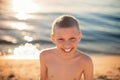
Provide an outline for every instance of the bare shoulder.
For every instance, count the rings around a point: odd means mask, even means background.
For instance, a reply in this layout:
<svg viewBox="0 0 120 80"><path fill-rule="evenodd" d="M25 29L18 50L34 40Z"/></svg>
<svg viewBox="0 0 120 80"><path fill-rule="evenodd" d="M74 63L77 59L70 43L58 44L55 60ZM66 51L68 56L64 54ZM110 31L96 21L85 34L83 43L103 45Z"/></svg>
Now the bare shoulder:
<svg viewBox="0 0 120 80"><path fill-rule="evenodd" d="M55 48L46 48L48 49L44 49L40 51L40 57L46 57L50 55L53 55Z"/></svg>
<svg viewBox="0 0 120 80"><path fill-rule="evenodd" d="M92 63L92 60L90 56L85 53L81 51L79 51L79 56L82 62L87 64L88 63Z"/></svg>

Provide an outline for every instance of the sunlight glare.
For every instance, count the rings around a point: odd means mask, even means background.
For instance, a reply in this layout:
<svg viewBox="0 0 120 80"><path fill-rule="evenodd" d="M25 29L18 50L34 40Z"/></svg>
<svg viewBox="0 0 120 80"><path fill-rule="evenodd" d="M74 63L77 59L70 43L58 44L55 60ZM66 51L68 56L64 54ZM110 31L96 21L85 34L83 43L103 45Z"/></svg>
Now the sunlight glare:
<svg viewBox="0 0 120 80"><path fill-rule="evenodd" d="M31 18L31 16L27 14L23 13L19 13L14 16L19 20L25 20Z"/></svg>
<svg viewBox="0 0 120 80"><path fill-rule="evenodd" d="M13 4L12 9L14 12L21 13L21 12L24 13L28 13L37 12L39 10L39 6L35 3L34 4L33 0L12 0L12 6Z"/></svg>
<svg viewBox="0 0 120 80"><path fill-rule="evenodd" d="M44 10L44 8L40 3L38 6L37 2L34 1L36 0L13 0L11 1L12 5L11 9L14 13L15 11L15 17L19 20L26 20L31 18L34 17L29 14L31 13L36 13L40 11L41 12L45 11Z"/></svg>
<svg viewBox="0 0 120 80"><path fill-rule="evenodd" d="M18 23L20 22L16 23L11 23L11 26L14 28L16 28L20 30L23 30L28 28L27 24L23 23Z"/></svg>
<svg viewBox="0 0 120 80"><path fill-rule="evenodd" d="M39 57L39 53L40 51L36 48L37 47L29 43L26 43L26 44L15 48L13 52L14 54L14 56L11 56L11 58L16 59L38 59Z"/></svg>
<svg viewBox="0 0 120 80"><path fill-rule="evenodd" d="M25 35L27 36L24 36L24 40L28 41L29 42L33 40L33 38L29 36Z"/></svg>

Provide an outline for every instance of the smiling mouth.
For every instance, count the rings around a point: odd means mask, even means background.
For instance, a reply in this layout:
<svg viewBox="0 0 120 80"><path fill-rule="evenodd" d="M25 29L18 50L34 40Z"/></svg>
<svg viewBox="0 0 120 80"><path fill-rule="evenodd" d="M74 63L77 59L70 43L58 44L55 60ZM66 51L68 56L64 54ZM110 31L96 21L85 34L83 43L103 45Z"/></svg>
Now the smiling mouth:
<svg viewBox="0 0 120 80"><path fill-rule="evenodd" d="M66 53L70 53L72 50L72 48L68 49L64 49L62 50Z"/></svg>

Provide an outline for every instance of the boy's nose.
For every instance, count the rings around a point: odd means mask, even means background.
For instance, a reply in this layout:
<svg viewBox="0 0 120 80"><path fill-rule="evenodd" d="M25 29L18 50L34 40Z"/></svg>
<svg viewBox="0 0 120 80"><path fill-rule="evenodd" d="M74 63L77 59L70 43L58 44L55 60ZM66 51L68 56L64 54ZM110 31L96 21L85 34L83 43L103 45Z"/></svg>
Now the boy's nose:
<svg viewBox="0 0 120 80"><path fill-rule="evenodd" d="M71 46L70 42L68 41L67 40L64 44L65 49L66 48L70 48Z"/></svg>

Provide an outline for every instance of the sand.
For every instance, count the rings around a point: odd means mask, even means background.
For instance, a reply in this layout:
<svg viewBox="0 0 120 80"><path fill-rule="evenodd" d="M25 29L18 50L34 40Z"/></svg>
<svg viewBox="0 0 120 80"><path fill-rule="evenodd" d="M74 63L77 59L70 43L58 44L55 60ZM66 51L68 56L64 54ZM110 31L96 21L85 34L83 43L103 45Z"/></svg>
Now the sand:
<svg viewBox="0 0 120 80"><path fill-rule="evenodd" d="M97 56L92 56L93 61L94 65L94 79L97 80L120 80L120 56L114 56L106 55L102 56L104 55L101 55Z"/></svg>
<svg viewBox="0 0 120 80"><path fill-rule="evenodd" d="M39 80L40 75L39 68L39 59L26 60L24 59L25 60L19 59L9 59L1 57L0 58L0 80ZM93 55L91 56L94 64L94 80L120 80L120 56L113 56L107 55L109 56L103 55Z"/></svg>

